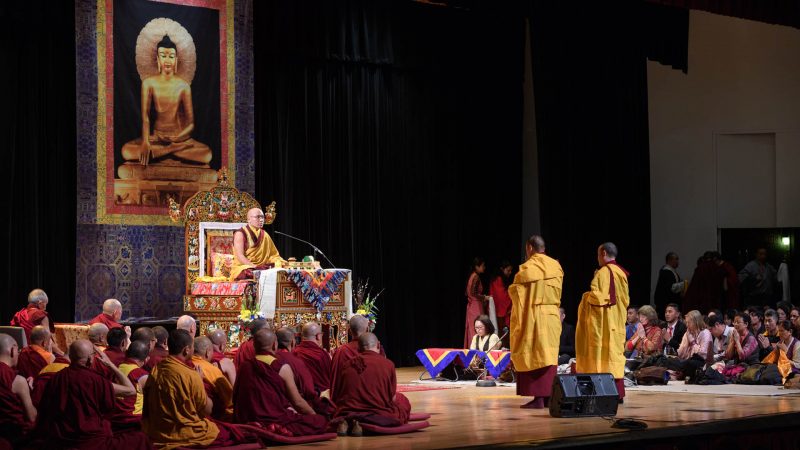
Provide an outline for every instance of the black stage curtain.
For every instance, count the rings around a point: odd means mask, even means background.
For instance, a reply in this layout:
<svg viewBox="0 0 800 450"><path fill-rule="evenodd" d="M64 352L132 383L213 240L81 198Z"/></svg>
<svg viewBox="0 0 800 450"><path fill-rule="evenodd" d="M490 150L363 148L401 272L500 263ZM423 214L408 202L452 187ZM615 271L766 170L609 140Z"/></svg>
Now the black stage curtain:
<svg viewBox="0 0 800 450"><path fill-rule="evenodd" d="M618 262L632 273L629 279L632 304L649 303L651 267L648 122L645 34L641 27L642 2L559 2L533 2L531 9L531 40L540 176L540 206L543 235L548 245L548 253L560 260L565 272L562 302L568 312L568 321L573 321L581 295L587 288L597 266L596 248L604 241L613 241L619 248Z"/></svg>
<svg viewBox="0 0 800 450"><path fill-rule="evenodd" d="M53 320L72 322L74 315L75 281L76 175L74 6L72 2L3 2L0 6L2 70L3 103L0 124L5 164L2 195L3 200L0 244L5 262L0 273L5 294L0 306L0 323L7 324L14 312L25 305L28 291L36 287L44 288L50 299L48 309Z"/></svg>
<svg viewBox="0 0 800 450"><path fill-rule="evenodd" d="M278 219L272 228L307 239L323 249L337 266L353 268L355 279L368 279L374 290L386 289L380 300L377 333L391 358L402 364L417 364L414 352L421 347L462 346L466 304L464 293L470 260L477 254L487 259L490 268L506 258L518 263L521 250L521 135L524 13L491 7L449 8L405 2L278 0L255 2L256 144L256 195L261 202L278 201ZM272 234L284 255L310 255L310 248Z"/></svg>

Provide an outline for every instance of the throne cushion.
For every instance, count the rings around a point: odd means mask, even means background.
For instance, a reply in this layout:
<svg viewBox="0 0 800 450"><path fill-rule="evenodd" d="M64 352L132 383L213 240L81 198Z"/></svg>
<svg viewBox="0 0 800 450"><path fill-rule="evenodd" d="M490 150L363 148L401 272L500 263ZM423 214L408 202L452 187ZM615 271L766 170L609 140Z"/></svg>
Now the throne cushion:
<svg viewBox="0 0 800 450"><path fill-rule="evenodd" d="M230 277L231 269L234 259L234 255L231 254L219 253L214 252L211 256L211 276L216 277Z"/></svg>

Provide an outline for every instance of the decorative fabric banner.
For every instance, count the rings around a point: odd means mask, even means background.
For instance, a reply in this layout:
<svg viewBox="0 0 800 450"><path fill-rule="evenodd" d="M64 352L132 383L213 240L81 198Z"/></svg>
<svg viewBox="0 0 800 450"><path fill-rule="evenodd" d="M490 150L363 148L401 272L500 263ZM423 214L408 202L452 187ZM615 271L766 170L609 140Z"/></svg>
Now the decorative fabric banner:
<svg viewBox="0 0 800 450"><path fill-rule="evenodd" d="M475 356L483 353L476 349L457 349L459 350L454 350L464 366L464 367L468 367Z"/></svg>
<svg viewBox="0 0 800 450"><path fill-rule="evenodd" d="M303 295L318 311L322 311L329 301L331 296L335 294L338 288L350 272L346 270L332 269L325 270L321 269L314 271L292 269L286 271L287 278L293 282L301 291Z"/></svg>
<svg viewBox="0 0 800 450"><path fill-rule="evenodd" d="M416 351L416 355L431 377L434 378L440 374L458 355L462 354L460 349L429 348Z"/></svg>
<svg viewBox="0 0 800 450"><path fill-rule="evenodd" d="M508 351L491 351L487 353L480 352L482 356L486 356L485 363L486 368L490 375L496 378L498 378L510 363L511 359L511 353Z"/></svg>

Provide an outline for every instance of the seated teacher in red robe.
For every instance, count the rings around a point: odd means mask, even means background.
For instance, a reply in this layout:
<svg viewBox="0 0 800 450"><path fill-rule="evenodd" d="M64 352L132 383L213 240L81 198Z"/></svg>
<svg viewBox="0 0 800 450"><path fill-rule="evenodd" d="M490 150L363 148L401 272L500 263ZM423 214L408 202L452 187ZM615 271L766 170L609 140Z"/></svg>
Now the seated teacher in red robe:
<svg viewBox="0 0 800 450"><path fill-rule="evenodd" d="M251 208L247 214L247 225L238 230L234 234L234 258L229 279L232 281L239 279L253 279L252 269L264 269L272 267L279 262L284 262L280 255L271 238L263 229L265 218L264 213L258 208Z"/></svg>

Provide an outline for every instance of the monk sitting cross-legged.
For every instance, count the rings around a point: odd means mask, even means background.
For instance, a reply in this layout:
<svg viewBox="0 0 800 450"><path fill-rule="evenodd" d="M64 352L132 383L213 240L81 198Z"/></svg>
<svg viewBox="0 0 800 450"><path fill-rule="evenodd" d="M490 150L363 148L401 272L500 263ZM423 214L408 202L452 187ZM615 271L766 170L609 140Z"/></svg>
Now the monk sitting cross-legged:
<svg viewBox="0 0 800 450"><path fill-rule="evenodd" d="M148 449L152 447L144 434L138 431L112 434L111 424L107 418L115 409L115 395L135 395L135 389L128 378L102 353L87 340L79 339L72 343L69 348L70 366L58 372L47 383L40 405L36 431L37 437L42 439L38 448L47 448L60 449L66 448L99 449L123 448L128 449ZM97 352L98 358L116 377L116 384L109 381L90 369Z"/></svg>
<svg viewBox="0 0 800 450"><path fill-rule="evenodd" d="M142 420L142 428L155 445L167 450L179 447L223 447L258 441L264 431L254 426L231 424L209 419L214 403L208 399L201 377L191 361L194 349L193 337L186 330L176 329L171 332L168 340L169 356L161 361L152 371L144 387L144 406Z"/></svg>
<svg viewBox="0 0 800 450"><path fill-rule="evenodd" d="M228 343L228 338L225 332L221 329L217 329L207 334L213 345L213 352L211 362L217 366L226 376L232 387L235 383L236 375L236 369L232 360L225 355L225 351Z"/></svg>
<svg viewBox="0 0 800 450"><path fill-rule="evenodd" d="M250 327L250 334L251 338L240 345L235 356L235 364L238 372L238 369L244 361L255 359L255 351L253 343L253 337L260 329L271 329L269 324L266 320L258 319L251 322Z"/></svg>
<svg viewBox="0 0 800 450"><path fill-rule="evenodd" d="M271 330L261 329L253 338L256 354L255 359L244 361L238 370L237 381L234 391L234 408L236 420L240 422L259 422L273 432L289 436L298 436L324 433L328 422L325 417L315 414L313 409L299 394L291 367L276 356L277 344L275 335Z"/></svg>
<svg viewBox="0 0 800 450"><path fill-rule="evenodd" d="M331 358L328 352L322 348L322 339L323 333L320 325L314 322L309 322L303 325L301 335L302 340L294 349L292 353L304 362L311 374L314 384L315 390L320 393L330 390L331 384Z"/></svg>
<svg viewBox="0 0 800 450"><path fill-rule="evenodd" d="M142 368L148 356L149 348L148 344L142 341L134 341L128 347L126 353L126 357L119 366L120 371L127 376L137 392L133 395L121 396L117 396L117 406L115 412L111 415L112 429L115 431L131 429L140 429L143 405L143 389L148 377L149 373Z"/></svg>
<svg viewBox="0 0 800 450"><path fill-rule="evenodd" d="M356 358L359 354L359 349L358 338L363 334L368 332L369 320L365 317L361 315L355 315L349 319L349 332L351 339L346 345L338 347L334 353L332 358L331 381L331 398L335 404L336 398L335 388L342 369L350 359ZM379 343L378 345L380 354L385 357L385 353Z"/></svg>
<svg viewBox="0 0 800 450"><path fill-rule="evenodd" d="M192 362L198 369L203 379L204 387L208 396L213 403L212 418L225 421L231 421L233 414L233 388L229 381L218 367L211 363L213 351L213 347L209 338L203 336L195 339L194 344L194 354L192 357Z"/></svg>
<svg viewBox="0 0 800 450"><path fill-rule="evenodd" d="M291 329L285 327L279 329L276 333L278 344L278 348L276 356L290 366L293 372L295 383L300 394L311 406L317 414L320 414L330 418L336 410L330 400L330 391L316 392L312 375L306 366L305 362L291 352L296 347L295 334Z"/></svg>
<svg viewBox="0 0 800 450"><path fill-rule="evenodd" d="M371 333L364 333L358 339L360 351L358 356L348 361L343 367L334 387L336 394L336 416L347 420L341 423L337 431L341 436L347 433L348 421L350 425L350 433L357 436L361 434L359 422L368 423L384 427L398 426L408 422L411 406L407 398L402 394L397 392L396 373L394 363L379 354L377 337Z"/></svg>
<svg viewBox="0 0 800 450"><path fill-rule="evenodd" d="M145 364L144 368L149 372L163 359L169 356L167 344L169 333L163 326L154 326L152 331L156 341L154 346L151 348L148 360Z"/></svg>
<svg viewBox="0 0 800 450"><path fill-rule="evenodd" d="M104 352L115 365L118 366L125 360L127 347L129 344L128 336L122 328L113 328L107 333L106 340L107 346Z"/></svg>
<svg viewBox="0 0 800 450"><path fill-rule="evenodd" d="M30 337L30 345L20 350L17 366L18 373L26 378L35 378L43 368L49 364L55 361L55 355L50 352L51 346L51 334L48 329L40 325L33 328Z"/></svg>
<svg viewBox="0 0 800 450"><path fill-rule="evenodd" d="M3 439L7 440L9 445L20 445L24 443L35 422L37 413L32 403L28 383L22 376L16 374L15 368L19 354L18 345L13 338L5 334L0 334L0 447L4 444Z"/></svg>

